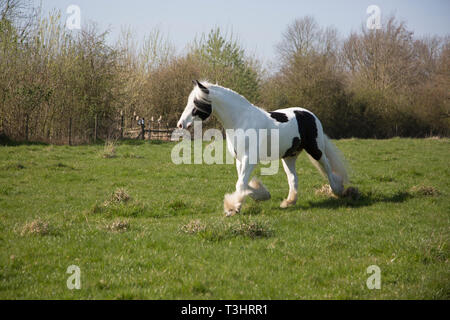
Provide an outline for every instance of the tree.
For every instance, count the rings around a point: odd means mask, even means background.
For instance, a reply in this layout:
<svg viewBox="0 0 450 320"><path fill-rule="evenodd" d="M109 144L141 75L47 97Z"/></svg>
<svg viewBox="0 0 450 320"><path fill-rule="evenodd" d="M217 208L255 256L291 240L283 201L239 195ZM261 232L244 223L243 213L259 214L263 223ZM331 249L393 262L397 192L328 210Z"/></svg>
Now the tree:
<svg viewBox="0 0 450 320"><path fill-rule="evenodd" d="M420 75L420 71L416 53L414 49L413 33L406 29L404 22L397 22L394 17L390 17L383 25L382 29L369 30L363 26L360 34L351 34L347 41L344 42L343 51L344 62L354 79L364 85L370 86L378 90L395 90L416 84L423 79Z"/></svg>
<svg viewBox="0 0 450 320"><path fill-rule="evenodd" d="M195 42L191 53L197 58L202 68L202 72L206 78L221 85L231 88L244 96L251 101L257 101L258 97L260 80L258 73L258 64L256 60L246 56L244 50L233 36L223 35L219 27L211 30L207 36L203 35L200 40Z"/></svg>
<svg viewBox="0 0 450 320"><path fill-rule="evenodd" d="M281 42L276 47L280 63L279 70L274 77L265 84L264 97L276 105L271 105L266 102L264 106L268 109L295 107L304 107L314 112L321 120L327 128L329 134L336 136L342 135L342 119L338 128L335 120L341 113L346 100L342 73L338 63L338 51L339 47L336 30L332 28L321 28L311 16L306 17L294 20L283 33Z"/></svg>

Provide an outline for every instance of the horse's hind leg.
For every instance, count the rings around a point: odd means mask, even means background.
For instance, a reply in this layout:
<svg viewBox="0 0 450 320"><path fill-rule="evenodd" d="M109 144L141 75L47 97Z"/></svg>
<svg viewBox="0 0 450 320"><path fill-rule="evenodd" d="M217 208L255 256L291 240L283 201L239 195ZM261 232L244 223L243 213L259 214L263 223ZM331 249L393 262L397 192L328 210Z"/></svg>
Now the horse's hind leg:
<svg viewBox="0 0 450 320"><path fill-rule="evenodd" d="M319 161L319 162L326 174L330 184L331 190L332 188L333 193L339 196L343 193L344 189L342 178L332 172L331 166L328 159L325 154L323 154Z"/></svg>
<svg viewBox="0 0 450 320"><path fill-rule="evenodd" d="M286 173L288 181L289 187L289 193L287 199L283 200L280 206L282 208L286 208L295 204L297 200L298 177L296 171L295 167L297 156L292 157L284 158L282 160L283 167Z"/></svg>
<svg viewBox="0 0 450 320"><path fill-rule="evenodd" d="M344 189L343 179L338 175L333 172L332 167L326 153L325 138L323 134L318 137L317 142L318 148L321 150L322 154L319 160L315 160L310 154L310 158L313 163L314 164L318 163L320 166L319 170L326 175L329 181L331 189L332 189L333 193L339 196L343 193Z"/></svg>

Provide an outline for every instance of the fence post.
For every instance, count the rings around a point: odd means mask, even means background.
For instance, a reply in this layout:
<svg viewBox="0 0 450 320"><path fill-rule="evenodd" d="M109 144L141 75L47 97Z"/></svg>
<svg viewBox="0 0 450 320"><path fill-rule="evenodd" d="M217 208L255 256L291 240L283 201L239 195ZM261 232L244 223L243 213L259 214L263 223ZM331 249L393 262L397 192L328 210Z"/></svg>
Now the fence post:
<svg viewBox="0 0 450 320"><path fill-rule="evenodd" d="M97 141L97 114L95 114L95 118L94 131L94 143L98 142Z"/></svg>
<svg viewBox="0 0 450 320"><path fill-rule="evenodd" d="M25 133L25 139L28 143L29 137L29 116L30 115L26 114Z"/></svg>
<svg viewBox="0 0 450 320"><path fill-rule="evenodd" d="M69 120L69 146L73 145L72 144L72 117L70 117Z"/></svg>
<svg viewBox="0 0 450 320"><path fill-rule="evenodd" d="M133 115L131 119L131 123L130 128L133 128L133 122L136 117L137 113L136 115L136 110L135 112L134 110Z"/></svg>
<svg viewBox="0 0 450 320"><path fill-rule="evenodd" d="M121 139L123 139L124 133L124 113L122 109L120 113L121 117L121 125L120 129L121 135Z"/></svg>
<svg viewBox="0 0 450 320"><path fill-rule="evenodd" d="M158 140L161 140L161 123L162 122L158 121Z"/></svg>
<svg viewBox="0 0 450 320"><path fill-rule="evenodd" d="M145 140L145 121L143 117L142 119L141 126L142 136L142 140Z"/></svg>
<svg viewBox="0 0 450 320"><path fill-rule="evenodd" d="M152 119L149 119L148 124L148 140L152 140Z"/></svg>

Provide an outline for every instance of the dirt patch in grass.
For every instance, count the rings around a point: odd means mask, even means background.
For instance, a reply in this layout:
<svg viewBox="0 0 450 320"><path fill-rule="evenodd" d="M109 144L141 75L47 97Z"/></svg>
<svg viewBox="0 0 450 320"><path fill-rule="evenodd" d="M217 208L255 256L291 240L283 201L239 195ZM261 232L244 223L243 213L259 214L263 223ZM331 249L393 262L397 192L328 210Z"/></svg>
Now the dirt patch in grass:
<svg viewBox="0 0 450 320"><path fill-rule="evenodd" d="M27 223L23 226L20 232L21 237L22 236L31 235L37 235L42 236L50 234L52 230L49 223L40 219L38 219Z"/></svg>

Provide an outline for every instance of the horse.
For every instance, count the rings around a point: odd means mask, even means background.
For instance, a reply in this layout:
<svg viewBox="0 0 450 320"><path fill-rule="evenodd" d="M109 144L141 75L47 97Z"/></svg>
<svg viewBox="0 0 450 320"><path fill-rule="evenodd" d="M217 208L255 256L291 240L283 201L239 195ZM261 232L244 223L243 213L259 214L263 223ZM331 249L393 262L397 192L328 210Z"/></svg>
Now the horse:
<svg viewBox="0 0 450 320"><path fill-rule="evenodd" d="M256 163L250 162L250 152L248 144L244 147L243 152L238 153L235 139L228 134L230 129L236 130L241 129L243 133L248 129L267 129L269 133L273 129L278 130L279 141L277 154L271 156L276 159L281 159L284 170L287 176L289 191L287 198L281 202L280 207L285 208L295 205L298 198L298 177L296 171L296 160L303 148L307 153L308 157L321 174L328 179L332 192L337 196L343 196L345 192L344 185L348 183L348 175L344 159L341 153L324 133L321 122L311 111L299 107L282 109L268 112L254 105L241 95L230 89L204 81L194 80L194 87L188 98L187 104L177 124L178 129L188 129L196 121L204 121L214 114L226 131L227 150L235 157L238 176L235 191L231 194L226 194L224 198L224 211L227 216L239 213L246 197L249 196L256 200L270 200L270 193L261 181L257 178L249 179ZM267 159L258 158L258 163ZM260 140L257 147L261 147Z"/></svg>

